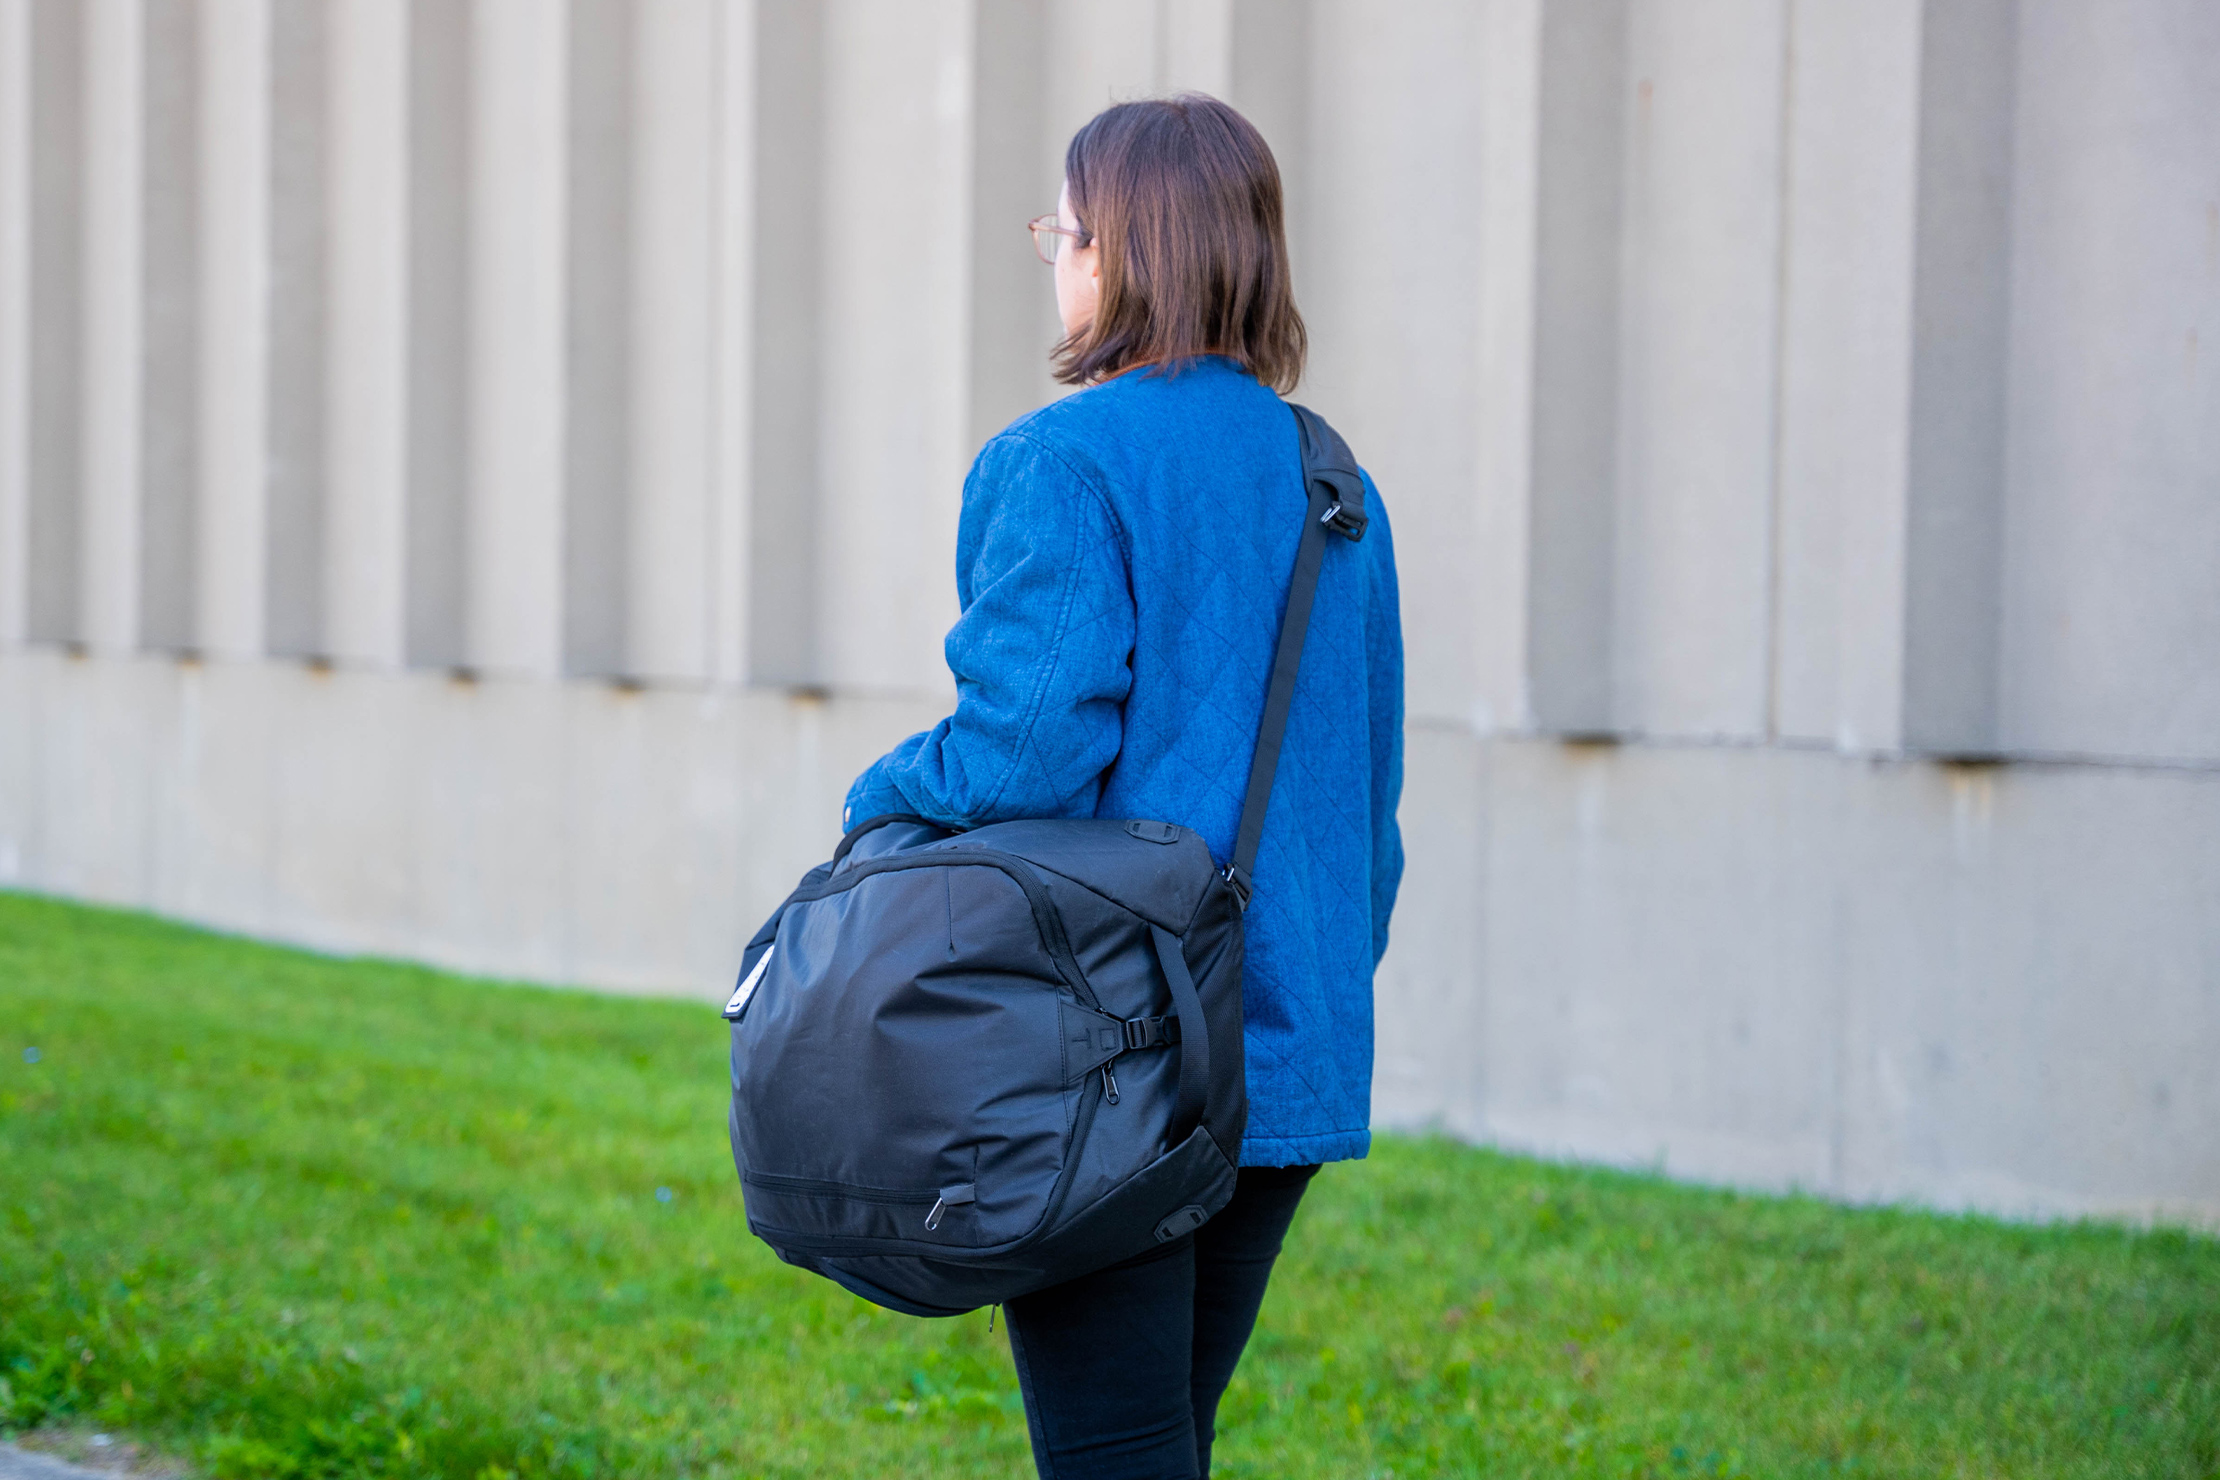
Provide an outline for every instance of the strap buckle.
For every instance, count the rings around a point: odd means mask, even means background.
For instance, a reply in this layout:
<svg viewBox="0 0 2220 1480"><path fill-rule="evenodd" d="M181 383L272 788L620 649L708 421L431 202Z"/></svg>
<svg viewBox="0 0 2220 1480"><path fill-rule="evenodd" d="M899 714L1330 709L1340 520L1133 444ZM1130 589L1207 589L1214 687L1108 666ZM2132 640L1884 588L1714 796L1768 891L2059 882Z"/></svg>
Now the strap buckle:
<svg viewBox="0 0 2220 1480"><path fill-rule="evenodd" d="M1169 1016L1136 1018L1123 1021L1124 1045L1128 1051L1177 1044L1181 1042L1180 1019L1175 1015Z"/></svg>
<svg viewBox="0 0 2220 1480"><path fill-rule="evenodd" d="M1348 510L1339 499L1333 499L1321 517L1319 522L1353 542L1362 540L1369 522L1362 513Z"/></svg>
<svg viewBox="0 0 2220 1480"><path fill-rule="evenodd" d="M1253 896L1253 887L1247 877L1236 864L1229 863L1222 872L1222 876L1235 895L1239 908L1245 912Z"/></svg>

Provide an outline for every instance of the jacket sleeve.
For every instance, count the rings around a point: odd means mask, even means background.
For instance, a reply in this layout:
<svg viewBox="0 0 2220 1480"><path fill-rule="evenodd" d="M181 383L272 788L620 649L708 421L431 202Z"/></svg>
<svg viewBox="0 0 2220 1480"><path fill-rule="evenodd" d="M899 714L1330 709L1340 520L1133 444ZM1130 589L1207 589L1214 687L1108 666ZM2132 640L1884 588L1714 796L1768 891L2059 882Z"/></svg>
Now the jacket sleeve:
<svg viewBox="0 0 2220 1480"><path fill-rule="evenodd" d="M1054 449L1013 431L985 447L966 482L958 532L957 581L961 613L943 647L959 693L954 712L931 729L903 740L859 776L848 793L844 827L886 812L908 812L957 829L1023 817L1091 817L1122 740L1123 704L1130 686L1135 617L1125 553L1118 527L1099 492Z"/></svg>
<svg viewBox="0 0 2220 1480"><path fill-rule="evenodd" d="M1383 505L1367 474L1367 506L1373 519L1366 543L1374 548L1367 602L1366 633L1371 769L1370 809L1372 824L1370 883L1373 961L1376 968L1387 947L1390 918L1398 893L1405 860L1397 815L1403 781L1404 683L1398 585L1391 534Z"/></svg>

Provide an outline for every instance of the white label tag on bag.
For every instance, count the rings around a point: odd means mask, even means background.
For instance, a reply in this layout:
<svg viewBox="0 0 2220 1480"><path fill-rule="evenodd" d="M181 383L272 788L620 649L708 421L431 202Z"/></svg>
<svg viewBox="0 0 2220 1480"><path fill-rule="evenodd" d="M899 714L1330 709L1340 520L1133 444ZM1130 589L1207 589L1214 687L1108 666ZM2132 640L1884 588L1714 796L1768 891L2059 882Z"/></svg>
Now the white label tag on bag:
<svg viewBox="0 0 2220 1480"><path fill-rule="evenodd" d="M723 1009L723 1016L729 1020L736 1020L745 1010L747 1004L763 977L776 947L774 943L766 948L754 967L741 982Z"/></svg>

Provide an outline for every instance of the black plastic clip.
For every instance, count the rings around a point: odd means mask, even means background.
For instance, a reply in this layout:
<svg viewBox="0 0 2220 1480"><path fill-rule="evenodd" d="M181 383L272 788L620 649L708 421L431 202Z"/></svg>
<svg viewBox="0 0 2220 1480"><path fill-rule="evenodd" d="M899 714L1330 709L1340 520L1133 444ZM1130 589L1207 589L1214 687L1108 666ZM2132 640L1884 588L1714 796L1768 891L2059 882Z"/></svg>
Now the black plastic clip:
<svg viewBox="0 0 2220 1480"><path fill-rule="evenodd" d="M1136 1018L1123 1021L1124 1048L1129 1051L1181 1043L1180 1021L1176 1015L1169 1016Z"/></svg>
<svg viewBox="0 0 2220 1480"><path fill-rule="evenodd" d="M1253 887L1246 877L1236 865L1229 863L1223 871L1222 876L1234 893L1239 907L1245 912L1253 895Z"/></svg>
<svg viewBox="0 0 2220 1480"><path fill-rule="evenodd" d="M1335 499L1321 517L1320 522L1353 542L1362 540L1369 522L1363 514L1346 509L1343 503Z"/></svg>
<svg viewBox="0 0 2220 1480"><path fill-rule="evenodd" d="M1188 1205L1177 1210L1160 1221L1154 1231L1156 1239L1160 1242L1168 1242L1199 1229L1211 1216L1200 1205Z"/></svg>

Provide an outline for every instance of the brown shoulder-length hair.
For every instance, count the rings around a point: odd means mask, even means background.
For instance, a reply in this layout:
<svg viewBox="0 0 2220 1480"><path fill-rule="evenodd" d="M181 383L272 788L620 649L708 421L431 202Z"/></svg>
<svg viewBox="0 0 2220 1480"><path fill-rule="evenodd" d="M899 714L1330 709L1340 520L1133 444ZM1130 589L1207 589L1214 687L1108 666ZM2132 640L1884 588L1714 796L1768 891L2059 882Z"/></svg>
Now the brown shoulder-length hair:
<svg viewBox="0 0 2220 1480"><path fill-rule="evenodd" d="M1118 104L1097 115L1073 136L1065 155L1065 181L1076 222L1099 247L1100 297L1091 323L1062 341L1054 351L1055 378L1067 384L1089 384L1141 365L1169 366L1202 354L1226 354L1262 382L1284 393L1293 390L1303 371L1308 336L1292 295L1280 175L1269 148L1255 127L1230 106L1204 94Z"/></svg>

